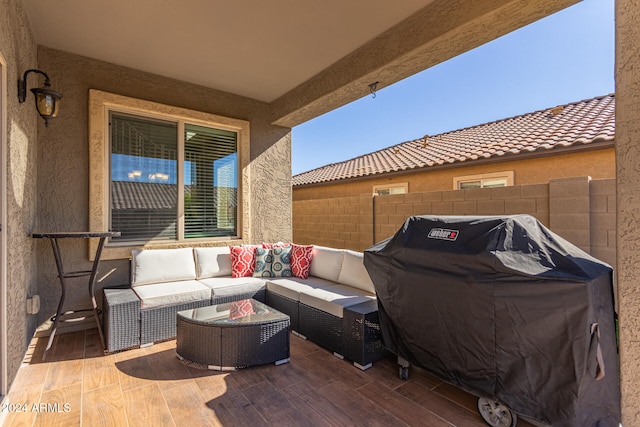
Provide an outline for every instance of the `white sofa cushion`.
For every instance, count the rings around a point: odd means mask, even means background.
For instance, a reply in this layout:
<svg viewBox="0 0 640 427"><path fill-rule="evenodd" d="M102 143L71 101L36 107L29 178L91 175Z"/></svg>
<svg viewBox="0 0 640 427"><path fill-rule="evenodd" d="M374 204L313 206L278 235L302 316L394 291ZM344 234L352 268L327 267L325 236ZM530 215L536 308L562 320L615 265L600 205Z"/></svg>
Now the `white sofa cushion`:
<svg viewBox="0 0 640 427"><path fill-rule="evenodd" d="M193 248L182 248L178 249L132 250L132 287L156 283L190 280L196 278L196 270L193 252Z"/></svg>
<svg viewBox="0 0 640 427"><path fill-rule="evenodd" d="M270 278L267 282L267 288L269 292L272 292L295 301L300 301L300 292L303 290L310 290L318 288L325 288L336 285L336 283L325 279L310 276L306 279L303 279L294 277L290 278Z"/></svg>
<svg viewBox="0 0 640 427"><path fill-rule="evenodd" d="M314 246L312 252L313 255L309 273L313 276L336 282L338 282L344 256L344 250L331 248L320 246Z"/></svg>
<svg viewBox="0 0 640 427"><path fill-rule="evenodd" d="M231 276L232 272L230 253L230 249L227 245L222 247L193 248L196 262L196 267L197 279L200 279L212 277Z"/></svg>
<svg viewBox="0 0 640 427"><path fill-rule="evenodd" d="M375 298L375 295L349 286L339 285L336 285L325 288L305 289L300 292L300 303L310 306L340 318L343 318L343 309L347 307L367 301Z"/></svg>
<svg viewBox="0 0 640 427"><path fill-rule="evenodd" d="M202 279L198 281L213 290L212 291L214 298L218 298L241 294L245 294L250 292L254 293L264 288L265 288L265 280L257 277L242 277L238 278L226 277L214 277L210 278Z"/></svg>
<svg viewBox="0 0 640 427"><path fill-rule="evenodd" d="M185 281L179 281L149 284L136 286L133 290L137 294L141 301L141 308L144 309L169 305L176 305L195 301L211 299L211 289L195 280L187 280Z"/></svg>
<svg viewBox="0 0 640 427"><path fill-rule="evenodd" d="M375 289L370 277L363 263L363 253L349 250L345 250L344 258L338 281L341 284L348 285L371 293L375 293Z"/></svg>

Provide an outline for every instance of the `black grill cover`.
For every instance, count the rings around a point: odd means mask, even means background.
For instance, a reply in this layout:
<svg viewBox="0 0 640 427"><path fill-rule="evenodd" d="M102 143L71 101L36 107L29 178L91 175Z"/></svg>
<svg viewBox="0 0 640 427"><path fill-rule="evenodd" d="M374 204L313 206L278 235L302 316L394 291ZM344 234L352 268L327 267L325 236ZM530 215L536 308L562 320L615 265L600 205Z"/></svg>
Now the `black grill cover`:
<svg viewBox="0 0 640 427"><path fill-rule="evenodd" d="M594 258L549 230L528 214L502 217L469 217L417 216L408 218L403 227L392 237L365 250L364 264L375 286L379 304L380 322L385 346L395 354L478 396L499 400L515 412L554 426L618 426L620 419L620 402L615 317L611 267Z"/></svg>

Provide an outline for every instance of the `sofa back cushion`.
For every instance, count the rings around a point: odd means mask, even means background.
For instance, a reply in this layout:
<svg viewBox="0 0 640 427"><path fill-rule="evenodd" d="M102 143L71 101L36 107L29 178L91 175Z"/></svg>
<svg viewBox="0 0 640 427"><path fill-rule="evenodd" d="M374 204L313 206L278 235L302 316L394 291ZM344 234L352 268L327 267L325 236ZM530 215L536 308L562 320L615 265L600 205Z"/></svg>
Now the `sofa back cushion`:
<svg viewBox="0 0 640 427"><path fill-rule="evenodd" d="M216 277L231 276L232 270L230 255L230 249L227 245L222 247L194 248L194 252L196 263L197 278L200 279L212 277Z"/></svg>
<svg viewBox="0 0 640 427"><path fill-rule="evenodd" d="M346 250L344 254L344 258L339 276L338 282L342 284L347 285L375 294L375 289L370 277L363 263L363 253L349 250Z"/></svg>
<svg viewBox="0 0 640 427"><path fill-rule="evenodd" d="M314 245L312 252L312 259L309 274L317 277L336 282L338 281L342 265L345 251L341 249L337 249Z"/></svg>
<svg viewBox="0 0 640 427"><path fill-rule="evenodd" d="M196 269L193 252L192 248L181 248L179 249L170 249L132 250L132 287L155 283L179 281L196 279Z"/></svg>

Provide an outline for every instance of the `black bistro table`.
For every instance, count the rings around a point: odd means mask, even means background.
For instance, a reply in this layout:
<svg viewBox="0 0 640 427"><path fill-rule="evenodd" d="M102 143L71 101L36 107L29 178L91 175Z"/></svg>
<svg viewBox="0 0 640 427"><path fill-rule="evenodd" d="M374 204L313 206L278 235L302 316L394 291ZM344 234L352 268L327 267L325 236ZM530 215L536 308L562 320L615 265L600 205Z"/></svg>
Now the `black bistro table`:
<svg viewBox="0 0 640 427"><path fill-rule="evenodd" d="M54 322L49 339L42 359L45 360L48 351L51 347L57 328L59 322L72 321L78 321L90 316L94 316L103 348L105 348L105 341L101 323L99 316L100 311L97 307L94 290L98 269L103 248L107 238L120 236L121 232L51 232L47 233L33 233L30 237L37 238L48 238L51 242L61 287L61 295L56 314L50 319ZM99 241L91 270L66 272L64 268L58 241L60 239L80 239L99 238ZM89 276L88 291L92 307L85 309L80 309L63 311L67 288L66 279ZM79 317L77 316L67 320L61 318L64 316L70 316L83 312L91 312L87 316Z"/></svg>

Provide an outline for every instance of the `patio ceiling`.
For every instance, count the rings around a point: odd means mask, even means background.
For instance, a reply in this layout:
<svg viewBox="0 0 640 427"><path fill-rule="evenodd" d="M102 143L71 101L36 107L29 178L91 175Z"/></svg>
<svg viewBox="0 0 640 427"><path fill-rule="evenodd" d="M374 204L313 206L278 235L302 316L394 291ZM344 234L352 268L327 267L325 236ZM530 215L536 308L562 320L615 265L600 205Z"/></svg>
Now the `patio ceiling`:
<svg viewBox="0 0 640 427"><path fill-rule="evenodd" d="M313 1L276 0L262 1L184 0L180 2L149 0L61 0L55 1L25 0L25 5L37 43L48 47L235 94L272 104L275 124L286 126L295 125L368 94L370 82L379 81L379 89L569 5L578 0L406 0L391 3L387 0Z"/></svg>
<svg viewBox="0 0 640 427"><path fill-rule="evenodd" d="M276 99L431 2L431 0L406 0L391 3L387 0L313 1L274 0L266 1L221 1L185 0L178 2L150 0L119 0L109 1L63 0L52 2L26 0L26 6L37 42L46 46L160 75L217 89L267 102Z"/></svg>

